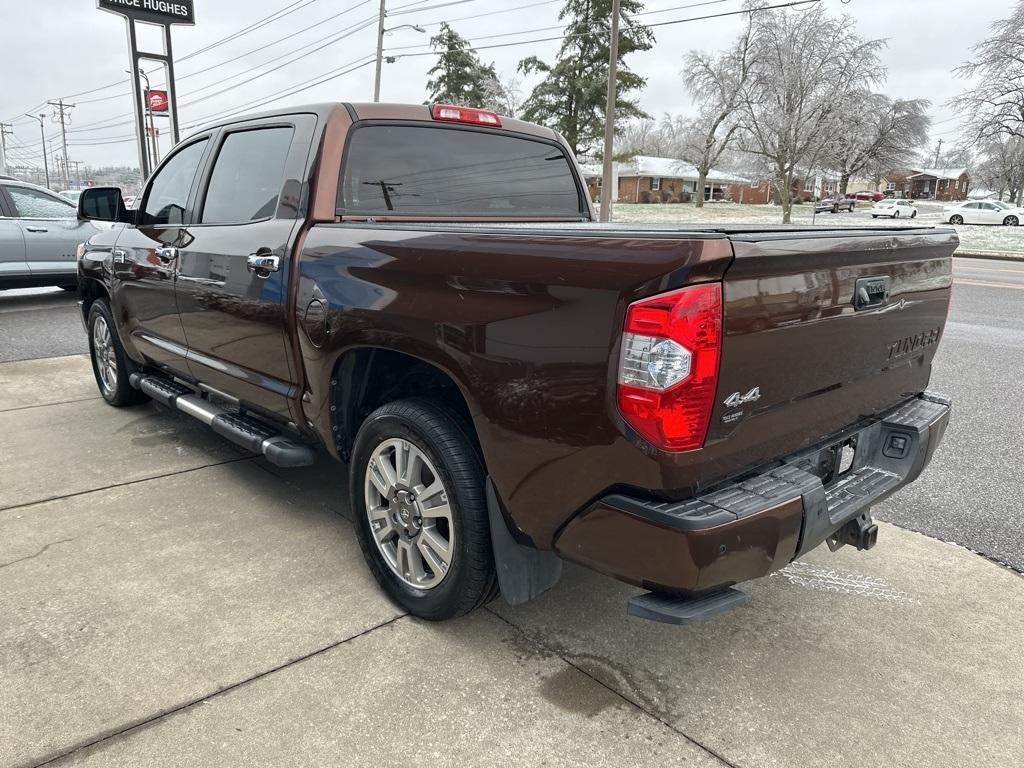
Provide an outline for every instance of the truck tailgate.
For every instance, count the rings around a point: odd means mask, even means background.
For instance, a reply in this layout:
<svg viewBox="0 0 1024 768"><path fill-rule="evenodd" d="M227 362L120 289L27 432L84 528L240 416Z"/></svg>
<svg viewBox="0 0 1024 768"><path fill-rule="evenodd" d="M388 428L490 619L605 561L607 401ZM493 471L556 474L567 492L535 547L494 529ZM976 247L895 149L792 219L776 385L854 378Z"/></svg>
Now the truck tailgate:
<svg viewBox="0 0 1024 768"><path fill-rule="evenodd" d="M813 442L864 417L877 414L926 388L934 355L945 324L951 289L951 256L959 241L953 230L933 229L730 232L736 258L726 272L724 283L724 334L717 400L709 428L707 444L738 436L751 454L769 458Z"/></svg>

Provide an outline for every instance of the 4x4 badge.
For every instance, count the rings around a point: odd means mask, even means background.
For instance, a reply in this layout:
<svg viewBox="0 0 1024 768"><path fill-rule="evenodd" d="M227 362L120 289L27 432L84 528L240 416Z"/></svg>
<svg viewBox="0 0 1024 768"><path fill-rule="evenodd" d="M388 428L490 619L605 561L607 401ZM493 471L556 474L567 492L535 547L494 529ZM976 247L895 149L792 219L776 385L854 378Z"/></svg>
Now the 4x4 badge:
<svg viewBox="0 0 1024 768"><path fill-rule="evenodd" d="M724 402L726 406L732 408L740 406L744 404L754 402L761 398L759 387L755 387L744 394L737 392L730 395Z"/></svg>

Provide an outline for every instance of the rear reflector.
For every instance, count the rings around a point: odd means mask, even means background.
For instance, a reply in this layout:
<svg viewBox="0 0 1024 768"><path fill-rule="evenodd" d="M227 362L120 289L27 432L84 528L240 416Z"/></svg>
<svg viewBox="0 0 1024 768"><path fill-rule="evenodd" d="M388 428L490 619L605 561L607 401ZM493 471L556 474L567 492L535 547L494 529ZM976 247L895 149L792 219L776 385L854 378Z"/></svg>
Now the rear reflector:
<svg viewBox="0 0 1024 768"><path fill-rule="evenodd" d="M617 401L621 415L641 436L661 450L677 452L698 449L704 443L716 393L722 334L722 291L719 282L688 287L633 303L627 309L618 379Z"/></svg>
<svg viewBox="0 0 1024 768"><path fill-rule="evenodd" d="M501 121L498 115L492 111L475 108L445 104L435 104L430 108L433 119L440 121L454 122L495 127L501 127Z"/></svg>

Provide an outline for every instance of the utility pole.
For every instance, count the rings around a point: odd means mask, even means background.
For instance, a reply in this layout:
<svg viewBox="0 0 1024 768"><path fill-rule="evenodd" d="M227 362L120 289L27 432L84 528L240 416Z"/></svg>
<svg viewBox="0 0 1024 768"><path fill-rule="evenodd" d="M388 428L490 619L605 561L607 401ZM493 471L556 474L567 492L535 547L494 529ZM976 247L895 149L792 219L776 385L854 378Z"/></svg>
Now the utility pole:
<svg viewBox="0 0 1024 768"><path fill-rule="evenodd" d="M943 139L938 139L938 143L935 156L934 167L938 168L939 161L942 143L943 143Z"/></svg>
<svg viewBox="0 0 1024 768"><path fill-rule="evenodd" d="M607 92L601 198L599 216L600 222L609 222L611 197L616 192L612 189L613 159L613 148L615 121L615 110L617 91L617 76L620 0L613 0L612 7L611 30Z"/></svg>
<svg viewBox="0 0 1024 768"><path fill-rule="evenodd" d="M386 13L386 0L380 0L377 41L376 60L376 66L374 84L374 102L379 102L383 53L384 29Z"/></svg>
<svg viewBox="0 0 1024 768"><path fill-rule="evenodd" d="M13 135L13 126L9 124L0 122L0 166L4 175L8 175L8 169L6 145L6 135Z"/></svg>
<svg viewBox="0 0 1024 768"><path fill-rule="evenodd" d="M70 187L70 180L68 176L68 160L67 149L66 126L70 121L70 110L77 105L71 104L65 104L61 98L55 102L50 100L48 104L55 109L54 118L55 122L59 122L61 126L62 138L63 171L65 182L65 188Z"/></svg>
<svg viewBox="0 0 1024 768"><path fill-rule="evenodd" d="M38 121L40 126L41 146L41 154L43 158L46 187L50 188L50 179L48 167L47 152L47 144L45 134L44 125L45 113L42 113L37 116L25 113L26 116Z"/></svg>

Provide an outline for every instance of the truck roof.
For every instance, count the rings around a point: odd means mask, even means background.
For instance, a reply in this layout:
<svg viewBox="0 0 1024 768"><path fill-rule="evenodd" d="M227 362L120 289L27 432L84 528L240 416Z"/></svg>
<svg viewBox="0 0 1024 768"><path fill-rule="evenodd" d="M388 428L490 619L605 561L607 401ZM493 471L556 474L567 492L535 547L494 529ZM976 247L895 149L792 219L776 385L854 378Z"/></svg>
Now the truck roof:
<svg viewBox="0 0 1024 768"><path fill-rule="evenodd" d="M429 105L414 104L361 102L324 102L312 104L299 105L268 111L248 113L205 124L195 133L223 126L254 120L298 114L314 114L325 121L335 110L342 109L347 110L353 121L362 120L421 120L427 122L433 122ZM559 140L556 132L548 128L501 115L502 129L553 140Z"/></svg>

